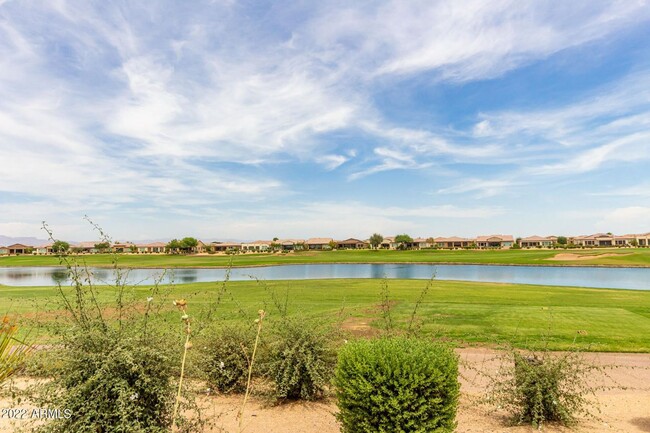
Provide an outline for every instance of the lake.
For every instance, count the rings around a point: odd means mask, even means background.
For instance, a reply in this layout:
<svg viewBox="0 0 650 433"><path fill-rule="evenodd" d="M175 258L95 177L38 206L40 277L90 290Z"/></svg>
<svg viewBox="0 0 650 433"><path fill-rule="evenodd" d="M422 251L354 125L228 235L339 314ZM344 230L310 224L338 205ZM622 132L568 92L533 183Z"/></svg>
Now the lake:
<svg viewBox="0 0 650 433"><path fill-rule="evenodd" d="M249 280L254 277L263 280L284 280L362 278L417 279L428 279L435 274L436 278L442 280L512 283L542 285L650 290L650 268L561 267L520 266L452 265L416 264L307 264L260 267L232 268L230 279L234 281ZM149 285L162 276L162 282L187 283L221 281L225 278L226 269L210 268L183 268L166 271L155 269L130 269L126 277L129 284ZM51 286L60 283L66 285L70 283L65 269L56 267L13 267L0 269L0 284L12 286ZM99 284L114 281L114 270L102 268L90 268L93 280Z"/></svg>

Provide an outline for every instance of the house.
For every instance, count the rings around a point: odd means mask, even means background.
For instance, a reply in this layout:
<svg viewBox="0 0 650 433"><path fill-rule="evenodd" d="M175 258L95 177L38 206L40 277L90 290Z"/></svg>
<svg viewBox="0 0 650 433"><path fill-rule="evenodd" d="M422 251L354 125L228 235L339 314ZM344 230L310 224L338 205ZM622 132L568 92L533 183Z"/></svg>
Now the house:
<svg viewBox="0 0 650 433"><path fill-rule="evenodd" d="M574 244L578 246L589 247L609 247L614 246L615 242L614 236L610 233L598 233L596 234L581 236L570 238L570 241Z"/></svg>
<svg viewBox="0 0 650 433"><path fill-rule="evenodd" d="M16 243L16 244L11 245L7 246L8 254L16 254L14 255L23 254L30 254L34 248L35 247L31 246Z"/></svg>
<svg viewBox="0 0 650 433"><path fill-rule="evenodd" d="M642 247L646 247L650 246L650 233L644 233L646 234L641 234L635 235L635 239L637 243L638 246Z"/></svg>
<svg viewBox="0 0 650 433"><path fill-rule="evenodd" d="M164 253L166 249L166 244L162 242L152 242L154 243L140 244L136 245L138 253Z"/></svg>
<svg viewBox="0 0 650 433"><path fill-rule="evenodd" d="M283 251L288 251L303 250L305 247L305 240L301 239L282 239L275 242L280 245Z"/></svg>
<svg viewBox="0 0 650 433"><path fill-rule="evenodd" d="M413 239L413 242L407 244L407 248L418 249L424 248L428 248L432 246L430 242L429 243L427 239L424 238L418 237Z"/></svg>
<svg viewBox="0 0 650 433"><path fill-rule="evenodd" d="M52 243L48 243L48 244L33 247L32 253L41 255L44 254L53 253L52 247Z"/></svg>
<svg viewBox="0 0 650 433"><path fill-rule="evenodd" d="M242 243L241 246L243 250L248 251L261 252L265 252L271 249L271 245L274 241L257 240L252 242L246 243Z"/></svg>
<svg viewBox="0 0 650 433"><path fill-rule="evenodd" d="M334 242L332 238L309 238L305 243L306 249L313 250L318 250L331 249L330 243Z"/></svg>
<svg viewBox="0 0 650 433"><path fill-rule="evenodd" d="M369 243L358 239L352 238L335 242L337 245L337 249L363 249L369 247Z"/></svg>
<svg viewBox="0 0 650 433"><path fill-rule="evenodd" d="M134 244L130 242L117 242L112 245L113 250L117 253L123 253L137 251L137 246Z"/></svg>
<svg viewBox="0 0 650 433"><path fill-rule="evenodd" d="M238 243L226 242L211 242L210 247L213 251L221 252L232 251L236 251L241 249L242 248L242 244Z"/></svg>
<svg viewBox="0 0 650 433"><path fill-rule="evenodd" d="M478 236L475 242L478 248L508 248L512 247L514 243L514 239L512 235L489 235L487 236Z"/></svg>
<svg viewBox="0 0 650 433"><path fill-rule="evenodd" d="M199 240L197 241L197 245L194 249L194 252L199 253L204 253L208 250L209 246L210 245L206 245L203 241Z"/></svg>
<svg viewBox="0 0 650 433"><path fill-rule="evenodd" d="M9 252L8 247L2 246L0 246L0 255L5 255L9 254Z"/></svg>
<svg viewBox="0 0 650 433"><path fill-rule="evenodd" d="M522 248L548 248L552 247L557 241L557 237L553 236L543 237L535 235L521 239L520 244Z"/></svg>
<svg viewBox="0 0 650 433"><path fill-rule="evenodd" d="M101 252L95 245L97 245L106 242L104 241L84 241L72 246L75 252L86 254L93 254Z"/></svg>
<svg viewBox="0 0 650 433"><path fill-rule="evenodd" d="M395 242L395 237L385 237L380 245L380 248L387 249L397 249L399 245L399 243Z"/></svg>
<svg viewBox="0 0 650 433"><path fill-rule="evenodd" d="M628 235L614 236L614 245L618 247L629 247L634 245L636 240L637 235L631 234L626 234Z"/></svg>
<svg viewBox="0 0 650 433"><path fill-rule="evenodd" d="M439 237L434 239L434 242L437 247L442 248L452 249L459 248L468 248L472 246L475 241L474 239L457 237Z"/></svg>

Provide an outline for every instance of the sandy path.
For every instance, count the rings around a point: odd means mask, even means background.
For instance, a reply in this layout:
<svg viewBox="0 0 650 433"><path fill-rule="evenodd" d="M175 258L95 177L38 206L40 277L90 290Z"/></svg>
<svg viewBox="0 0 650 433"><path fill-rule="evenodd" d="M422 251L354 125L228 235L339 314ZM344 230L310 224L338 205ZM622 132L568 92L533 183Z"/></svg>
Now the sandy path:
<svg viewBox="0 0 650 433"><path fill-rule="evenodd" d="M608 371L611 379L593 378L599 384L612 384L612 380L621 387L600 392L597 396L601 409L600 420L585 420L573 430L548 425L544 431L552 433L650 433L650 354L638 354L596 353L587 355L591 361L600 365L617 367ZM487 349L460 349L459 353L462 361L461 400L457 418L458 424L457 433L495 433L499 432L518 433L534 431L530 426L507 426L504 421L504 414L493 412L491 408L476 404L476 399L481 396L485 382L475 371L495 371L499 363L495 359L495 351ZM334 401L315 403L295 403L274 407L266 406L260 399L252 399L245 412L244 419L245 433L336 433L340 431L334 415L336 408ZM209 432L238 432L236 416L242 397L204 396L200 400L207 416L213 421ZM19 427L26 427L25 422L0 419L0 432L14 432ZM0 400L0 409L13 406L9 399L3 396ZM18 379L18 385L23 386L32 380ZM29 408L25 403L13 407Z"/></svg>

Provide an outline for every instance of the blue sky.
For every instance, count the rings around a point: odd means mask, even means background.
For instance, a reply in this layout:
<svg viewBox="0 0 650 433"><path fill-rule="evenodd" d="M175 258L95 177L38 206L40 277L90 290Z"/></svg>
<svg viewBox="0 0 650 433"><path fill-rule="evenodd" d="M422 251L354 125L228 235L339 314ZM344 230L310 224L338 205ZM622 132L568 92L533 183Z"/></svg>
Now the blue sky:
<svg viewBox="0 0 650 433"><path fill-rule="evenodd" d="M344 237L407 232L413 236L469 236L494 233L526 235L650 232L650 35L650 3L646 1L440 1L321 1L317 2L211 1L89 2L0 0L0 158L3 176L0 185L0 235L41 236L40 221L48 221L58 237L79 240L95 238L83 216L87 214L115 238L123 240L155 239L191 235L204 238Z"/></svg>

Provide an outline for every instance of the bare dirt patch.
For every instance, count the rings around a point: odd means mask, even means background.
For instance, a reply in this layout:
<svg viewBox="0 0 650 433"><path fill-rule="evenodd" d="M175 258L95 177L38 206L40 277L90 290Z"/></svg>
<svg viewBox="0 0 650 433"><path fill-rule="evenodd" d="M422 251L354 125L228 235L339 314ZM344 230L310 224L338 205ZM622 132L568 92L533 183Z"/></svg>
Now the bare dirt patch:
<svg viewBox="0 0 650 433"><path fill-rule="evenodd" d="M601 412L598 420L588 419L582 421L577 427L570 429L551 425L544 428L547 433L650 433L650 416L647 411L650 406L650 354L590 353L585 355L591 362L604 366L616 366L608 370L609 378L594 377L594 384L617 384L617 388L597 392ZM461 360L461 398L457 416L458 426L456 433L520 433L536 431L530 426L509 426L503 413L496 412L493 408L476 404L485 389L485 381L476 371L486 370L493 371L498 367L498 351L482 348L467 348L458 350ZM294 403L270 407L263 399L253 398L247 406L244 415L245 433L339 433L340 429L335 417L337 409L333 399L317 403ZM200 404L205 409L204 413L213 423L208 432L238 432L238 423L236 415L242 400L242 396L205 396L200 396ZM19 427L28 427L25 421L9 420L0 418L0 433L16 432ZM0 408L32 408L26 404L13 402L5 389L0 394ZM38 383L33 379L20 378L15 381L20 389L29 384ZM364 327L364 323L351 321L351 325Z"/></svg>
<svg viewBox="0 0 650 433"><path fill-rule="evenodd" d="M378 329L371 326L372 319L363 317L348 317L341 325L341 329L346 332L349 332L356 337L372 337L378 335L380 331Z"/></svg>
<svg viewBox="0 0 650 433"><path fill-rule="evenodd" d="M630 255L633 253L609 253L590 255L584 255L572 253L559 253L552 257L544 260L563 261L573 261L590 260L611 257L621 257Z"/></svg>

